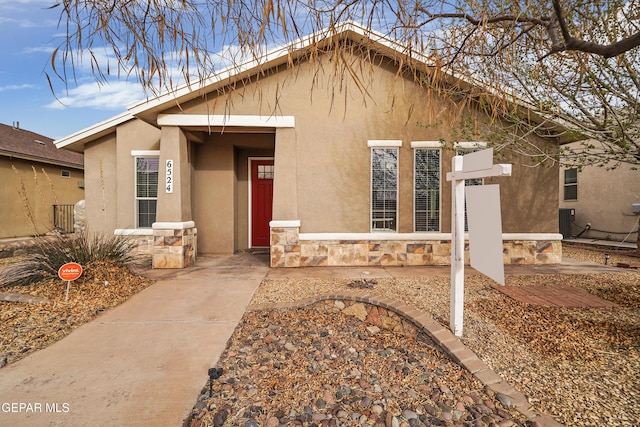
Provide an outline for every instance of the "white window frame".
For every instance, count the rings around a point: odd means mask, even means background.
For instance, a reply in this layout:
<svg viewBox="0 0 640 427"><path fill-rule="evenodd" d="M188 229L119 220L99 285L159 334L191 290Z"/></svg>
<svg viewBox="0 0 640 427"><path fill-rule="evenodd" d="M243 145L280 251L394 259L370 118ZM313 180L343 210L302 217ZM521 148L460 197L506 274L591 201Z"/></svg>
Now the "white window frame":
<svg viewBox="0 0 640 427"><path fill-rule="evenodd" d="M400 159L400 148L402 145L402 140L369 140L366 145L371 149L370 156L370 184L369 189L370 201L369 199L370 216L369 220L370 230L373 233L395 233L398 231L399 211L399 205L398 201L399 195L399 181ZM373 166L374 150L378 149L390 149L396 151L396 178L395 217L395 228L384 229L374 228L373 223Z"/></svg>
<svg viewBox="0 0 640 427"><path fill-rule="evenodd" d="M61 170L61 177L64 178L70 178L71 174L69 170Z"/></svg>
<svg viewBox="0 0 640 427"><path fill-rule="evenodd" d="M413 230L417 233L440 233L442 229L442 151L443 143L439 141L411 141L411 148L414 150L413 155ZM439 180L438 199L439 203L438 216L438 223L437 230L429 231L420 231L416 230L417 226L416 213L416 179L417 175L416 166L416 158L417 150L435 150L439 151L439 156L438 169L440 178Z"/></svg>
<svg viewBox="0 0 640 427"><path fill-rule="evenodd" d="M137 160L140 158L158 158L158 194L161 188L160 183L160 166L159 162L160 154L160 150L132 150L131 154L133 158L133 166L134 206L134 222L136 229L149 229L152 227L141 227L139 224L139 200L156 200L156 215L157 213L157 205L158 195L154 198L150 198L146 197L142 198L137 196Z"/></svg>

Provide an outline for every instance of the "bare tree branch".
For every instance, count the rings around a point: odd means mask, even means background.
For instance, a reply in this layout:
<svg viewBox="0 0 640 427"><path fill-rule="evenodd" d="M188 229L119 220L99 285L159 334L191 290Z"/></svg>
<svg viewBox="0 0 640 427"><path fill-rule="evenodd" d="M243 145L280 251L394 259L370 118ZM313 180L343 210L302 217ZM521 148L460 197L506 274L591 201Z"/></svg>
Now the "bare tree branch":
<svg viewBox="0 0 640 427"><path fill-rule="evenodd" d="M511 132L507 134L488 127L484 131L503 152L512 150L539 162L560 161L559 155L592 163L640 162L640 22L640 0L595 0L571 2L567 0L527 0L507 2L503 0L311 0L304 2L296 0L59 0L60 26L67 36L54 51L46 75L52 91L58 78L65 84L75 83L77 67L88 64L97 82L102 84L121 76L133 77L151 93L174 88L176 84L209 77L220 68L262 57L268 46L281 45L325 28L334 29L342 21L354 21L397 42L407 58L397 58L398 73L412 74L434 93L447 99L455 109L484 108L494 122L509 123ZM544 154L526 139L532 135L561 139L590 138L598 141L593 152L561 153L553 146ZM343 87L342 79L358 80L342 50L350 48L337 42L331 46L336 84L332 85L336 98ZM431 73L427 77L414 67L412 59L420 56ZM454 74L468 85L457 85L442 76ZM309 55L311 59L326 52L314 44ZM366 95L367 86L356 81L354 85ZM551 120L561 121L566 127L549 126ZM222 46L227 49L223 59L218 52ZM288 65L295 68L296 60L291 57ZM437 80L446 80L450 88Z"/></svg>

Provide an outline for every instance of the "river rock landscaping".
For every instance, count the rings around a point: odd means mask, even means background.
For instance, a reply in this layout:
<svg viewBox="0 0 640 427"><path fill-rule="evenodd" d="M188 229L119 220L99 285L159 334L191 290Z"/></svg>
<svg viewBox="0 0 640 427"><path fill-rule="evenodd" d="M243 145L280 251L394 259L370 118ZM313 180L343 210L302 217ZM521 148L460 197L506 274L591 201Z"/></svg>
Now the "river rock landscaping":
<svg viewBox="0 0 640 427"><path fill-rule="evenodd" d="M248 312L237 329L218 365L224 374L212 382L211 397L206 386L195 408L196 416L190 426L214 425L255 426L303 425L330 426L352 425L399 426L444 425L463 422L467 425L478 426L494 424L502 426L524 425L525 419L512 409L508 397L486 392L482 384L466 371L446 357L429 338L422 334L411 336L368 325L355 317L342 314L320 302L314 307L297 309Z"/></svg>
<svg viewBox="0 0 640 427"><path fill-rule="evenodd" d="M494 394L452 361L426 335L412 337L402 333L373 328L365 322L318 304L311 307L247 311L216 366L223 374L211 383L211 398L207 378L186 426L354 426L358 425L397 426L496 426L535 425L516 412L504 395ZM636 376L640 369L640 274L634 269L613 273L562 275L556 274L509 276L506 283L511 286L557 285L578 287L620 305L615 308L579 308L543 307L517 302L492 288L489 280L481 276L470 276L465 283L465 333L462 342L505 380L527 396L531 411L548 414L559 424L571 426L636 426L640 417L640 386ZM388 278L363 281L363 291L397 300L430 314L443 325L449 325L449 278L445 276ZM326 293L354 291L353 279L266 279L251 301L255 305L291 303ZM602 252L567 246L565 256L602 263ZM639 259L614 253L608 262L637 264Z"/></svg>

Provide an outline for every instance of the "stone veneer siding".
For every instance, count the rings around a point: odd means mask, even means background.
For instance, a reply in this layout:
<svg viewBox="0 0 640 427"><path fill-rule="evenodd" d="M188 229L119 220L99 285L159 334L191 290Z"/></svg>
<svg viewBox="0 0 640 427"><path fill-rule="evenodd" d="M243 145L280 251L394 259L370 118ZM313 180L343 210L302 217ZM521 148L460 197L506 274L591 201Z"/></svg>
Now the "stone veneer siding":
<svg viewBox="0 0 640 427"><path fill-rule="evenodd" d="M195 228L186 228L182 229L153 229L153 241L152 268L184 268L194 264L196 257L196 248L197 236Z"/></svg>
<svg viewBox="0 0 640 427"><path fill-rule="evenodd" d="M153 252L154 242L154 238L151 234L149 235L143 235L131 236L129 239L133 244L134 249L133 250L136 255L152 257L151 256Z"/></svg>
<svg viewBox="0 0 640 427"><path fill-rule="evenodd" d="M142 258L147 258L151 260L153 268L184 268L194 264L197 251L197 228L187 228L183 229L129 230L116 230L116 235L127 238L132 245L134 254Z"/></svg>
<svg viewBox="0 0 640 427"><path fill-rule="evenodd" d="M390 240L376 239L354 240L301 240L298 227L276 227L271 229L271 267L339 266L391 266L450 265L451 240ZM562 245L560 240L503 240L503 258L505 264L556 264L562 261ZM465 263L469 263L468 244L465 244Z"/></svg>

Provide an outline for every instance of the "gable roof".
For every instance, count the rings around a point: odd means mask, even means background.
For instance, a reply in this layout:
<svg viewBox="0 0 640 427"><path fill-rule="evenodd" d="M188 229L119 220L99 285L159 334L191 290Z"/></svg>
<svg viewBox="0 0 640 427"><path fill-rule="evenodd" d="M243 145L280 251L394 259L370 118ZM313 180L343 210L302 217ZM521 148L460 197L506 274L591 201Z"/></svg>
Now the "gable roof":
<svg viewBox="0 0 640 427"><path fill-rule="evenodd" d="M14 126L0 124L0 155L4 156L77 169L84 169L84 161L83 154L59 149L54 144L52 139L42 135Z"/></svg>
<svg viewBox="0 0 640 427"><path fill-rule="evenodd" d="M83 143L89 142L109 132L113 132L116 126L125 121L138 118L156 126L157 114L171 107L177 106L228 85L254 75L266 69L289 63L307 54L313 46L329 46L336 43L336 40L350 40L362 44L366 43L379 53L406 63L411 62L426 69L431 68L427 57L418 52L410 51L399 43L358 23L346 21L272 50L261 57L242 63L233 65L214 74L208 78L182 85L173 90L130 105L127 112L53 142L58 148L67 147L81 152ZM551 120L532 113L528 117L536 123L544 123L550 128L566 130L565 126L556 120ZM482 86L478 83L442 70L442 74L468 85L477 87ZM526 102L515 100L519 106L528 109Z"/></svg>
<svg viewBox="0 0 640 427"><path fill-rule="evenodd" d="M170 92L159 95L153 98L135 103L127 107L130 113L149 122L159 112L186 102L256 74L270 68L292 63L297 59L308 54L311 47L325 47L335 45L337 40L350 40L362 44L370 44L377 51L396 59L401 55L405 61L409 59L426 66L428 61L425 56L412 52L409 56L405 47L385 36L352 21L346 21L274 49L267 52L261 57L227 67L208 78L180 86Z"/></svg>

